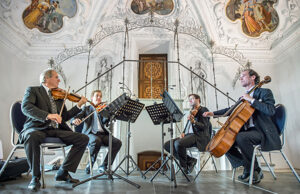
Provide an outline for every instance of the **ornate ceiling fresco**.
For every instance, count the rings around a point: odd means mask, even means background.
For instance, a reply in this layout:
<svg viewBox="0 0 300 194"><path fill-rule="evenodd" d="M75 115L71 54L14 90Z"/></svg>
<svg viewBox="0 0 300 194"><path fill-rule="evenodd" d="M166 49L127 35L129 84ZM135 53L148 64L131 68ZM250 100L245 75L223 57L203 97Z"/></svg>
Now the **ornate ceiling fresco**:
<svg viewBox="0 0 300 194"><path fill-rule="evenodd" d="M174 4L173 0L161 0L157 1L153 0L133 0L131 4L131 8L134 13L139 14L145 14L150 12L151 11L156 13L160 15L167 15L171 13L174 9Z"/></svg>
<svg viewBox="0 0 300 194"><path fill-rule="evenodd" d="M162 43L167 43L167 51L171 60L180 59L183 65L191 65L199 75L206 75L210 71L214 71L214 58L221 58L236 69L235 75L230 75L234 87L240 70L251 65L247 58L253 58L270 63L275 58L272 54L273 48L282 42L293 42L300 28L300 17L299 0L200 0L108 0L60 0L56 1L50 0L28 0L24 1L14 0L1 0L0 5L0 30L1 41L15 52L17 56L29 61L34 60L45 61L50 60L49 64L57 69L66 84L67 78L64 72L64 62L74 56L80 56L82 60L80 65L87 65L83 61L90 57L96 65L98 73L104 72L112 65L117 64L123 59L135 59L139 42L147 41L152 43L152 48L159 48ZM108 62L105 66L102 62L105 57ZM64 7L71 8L66 12L62 11ZM197 78L192 77L193 82L197 83ZM185 93L190 89L182 87ZM101 85L100 81L95 85ZM130 71L129 67L126 71ZM180 73L176 76L180 77Z"/></svg>
<svg viewBox="0 0 300 194"><path fill-rule="evenodd" d="M41 32L48 33L52 33L57 31L63 27L63 17L67 15L70 19L75 16L77 9L77 5L76 0L59 0L61 1L55 0L32 0L31 4L25 9L22 15L23 20L25 25L30 29L37 28Z"/></svg>
<svg viewBox="0 0 300 194"><path fill-rule="evenodd" d="M279 23L279 17L273 5L277 3L277 0L229 0L226 6L226 16L232 21L241 20L242 26L242 31L247 35L251 37L258 37L262 33L266 31L273 32L277 27Z"/></svg>
<svg viewBox="0 0 300 194"><path fill-rule="evenodd" d="M15 48L16 53L31 60L37 59L42 57L53 58L52 65L58 65L65 60L81 53L86 53L101 41L114 34L119 34L117 39L122 40L125 31L129 32L127 35L132 41L136 35L146 39L151 33L151 38L169 38L174 44L177 35L179 34L180 50L196 53L203 53L208 48L210 52L227 56L243 65L247 65L247 60L239 50L245 51L259 49L269 51L281 41L299 28L300 24L299 20L300 16L299 1L295 0L242 0L238 1L230 0L187 0L183 1L175 0L161 0L157 1L151 0L117 0L113 1L99 0L81 0L77 1L67 0L58 0L59 4L52 0L44 0L43 6L46 2L50 5L48 11L52 4L53 10L47 17L34 20L30 20L30 14L40 13L34 5L35 0L30 1L0 0L1 37L4 43ZM256 31L251 32L251 25L247 26L244 12L255 5L259 5L260 9L272 13L259 23L259 17L254 17L257 22L252 25L257 27ZM66 13L73 13L62 19L54 18L51 13L62 12L64 6L70 9ZM271 7L277 10L277 15L272 11ZM59 19L61 25L54 25ZM193 37L200 41L192 41ZM264 52L260 55L266 57ZM88 40L93 40L89 45ZM257 57L261 57L258 52ZM62 71L61 67L56 67Z"/></svg>
<svg viewBox="0 0 300 194"><path fill-rule="evenodd" d="M106 1L102 0L78 0L75 17L64 17L62 25L56 28L48 29L51 22L41 20L39 26L29 29L23 21L23 16L28 17L25 10L31 5L32 1L2 0L0 3L0 15L2 26L1 31L2 39L18 47L23 54L27 55L24 51L24 47L30 47L26 49L43 50L49 50L44 45L49 44L67 48L73 45L85 45L88 39L92 38L97 33L104 23L117 23L124 22L126 17L129 21L136 20L142 20L149 17L151 13L155 17L160 19L164 17L167 20L172 21L179 20L181 26L197 27L201 27L203 32L209 35L209 38L219 45L236 47L239 48L257 48L270 49L284 38L295 30L299 24L300 11L299 6L299 1L295 0L277 0L276 4L271 5L278 12L279 22L276 28L273 24L277 22L276 17L270 20L271 24L269 30L265 27L257 33L250 36L245 25L243 26L243 21L239 19L232 21L226 11L233 1L227 0L203 0L199 1L193 0L177 1L179 0L167 1L170 8L164 9L161 5L154 6L153 11L140 15L135 13L132 9L139 9L132 7L134 3L132 0L125 1L125 0ZM168 15L160 15L160 10L172 10ZM63 0L59 0L60 9L62 9ZM243 9L240 6L239 14L234 14L237 18ZM54 33L44 33L44 32L56 31ZM144 0L138 2L153 2ZM260 0L260 2L265 2L265 0ZM172 9L172 3L175 8ZM261 26L267 26L262 23ZM50 4L54 1L50 0ZM243 0L241 2L247 1Z"/></svg>
<svg viewBox="0 0 300 194"><path fill-rule="evenodd" d="M277 0L277 4L273 4L273 8L276 10L280 21L278 25L271 34L268 30L263 31L265 32L260 31L260 35L251 37L252 36L247 35L247 32L243 32L243 20L238 19L234 22L227 17L225 9L227 5L231 5L229 3L234 1L225 0L207 0L207 6L212 7L210 12L212 17L211 20L212 24L211 25L212 29L211 34L215 34L219 42L224 45L230 44L231 45L238 45L238 48L249 49L263 49L270 50L277 45L291 34L296 30L297 30L300 24L299 20L300 16L300 4L299 0ZM240 2L249 2L246 0L240 0ZM261 2L264 0L256 1L257 2ZM237 13L236 17L240 16ZM275 2L274 0L271 2Z"/></svg>

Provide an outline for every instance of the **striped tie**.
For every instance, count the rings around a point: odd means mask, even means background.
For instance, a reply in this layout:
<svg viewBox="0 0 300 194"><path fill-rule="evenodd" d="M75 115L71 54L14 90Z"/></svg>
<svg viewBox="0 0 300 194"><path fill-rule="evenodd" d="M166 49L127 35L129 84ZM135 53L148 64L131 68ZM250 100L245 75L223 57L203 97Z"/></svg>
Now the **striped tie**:
<svg viewBox="0 0 300 194"><path fill-rule="evenodd" d="M57 109L56 104L52 96L51 91L52 90L48 90L49 97L50 99L51 109L51 113L53 114L57 114ZM58 128L58 123L54 122L56 121L51 121L50 126L52 126L54 128Z"/></svg>

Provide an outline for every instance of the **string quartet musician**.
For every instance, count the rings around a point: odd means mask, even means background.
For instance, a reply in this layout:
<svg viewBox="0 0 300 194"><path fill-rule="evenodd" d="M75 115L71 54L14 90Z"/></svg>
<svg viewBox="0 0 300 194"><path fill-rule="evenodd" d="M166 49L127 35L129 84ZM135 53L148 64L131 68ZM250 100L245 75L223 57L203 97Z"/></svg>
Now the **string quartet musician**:
<svg viewBox="0 0 300 194"><path fill-rule="evenodd" d="M186 174L190 174L193 170L194 167L198 160L194 158L187 155L186 149L192 147L197 147L201 151L205 151L206 146L210 140L211 123L208 118L201 115L209 110L205 107L200 106L200 96L196 94L191 94L187 97L189 98L189 103L192 108L192 110L187 119L188 119L183 132L179 138L174 139L173 144L174 155L176 159L178 159L181 166ZM166 151L170 152L170 141L168 141L163 145Z"/></svg>
<svg viewBox="0 0 300 194"><path fill-rule="evenodd" d="M113 126L107 126L109 119L101 116L99 112L95 111L95 106L90 105L83 108L81 112L74 117L71 122L75 125L79 125L83 119L85 119L83 126L82 133L89 137L89 142L88 146L89 146L92 163L92 168L96 161L98 153L102 145L103 146L109 146L109 134L106 129L108 127L112 131ZM122 142L118 139L112 136L111 164L113 164L114 160L122 145ZM91 100L96 107L102 104L102 94L101 90L94 90L91 94ZM98 168L99 173L102 173L107 170L108 160L108 154L107 154L102 164ZM90 168L89 163L85 170L87 174L90 174ZM86 117L92 113L94 113L87 118Z"/></svg>
<svg viewBox="0 0 300 194"><path fill-rule="evenodd" d="M80 112L81 106L86 103L87 99L85 97L81 97L80 101L74 107L69 110L67 110L66 106L63 106L64 100L54 100L50 89L57 88L60 82L58 74L54 69L46 69L40 75L40 86L32 87L27 88L21 105L22 111L27 118L25 122L24 127L20 134L19 139L24 145L28 163L32 172L32 178L28 188L33 191L37 191L41 187L40 180L41 175L40 168L40 145L46 137L58 137L67 145L72 145L71 149L69 152L60 168L56 174L55 179L57 181L65 181L71 183L76 183L80 181L71 177L69 172L75 173L79 163L88 143L88 136L78 133L74 133L65 122L67 121ZM63 108L61 115L57 113L60 113L62 106Z"/></svg>
<svg viewBox="0 0 300 194"><path fill-rule="evenodd" d="M229 160L234 168L241 166L245 167L244 168L243 174L238 176L238 179L245 182L248 182L250 174L250 170L252 157L254 149L254 145L261 144L263 150L268 151L274 149L281 149L281 142L276 127L271 118L275 113L275 102L272 91L266 88L256 88L251 94L247 94L254 86L260 82L260 77L257 72L251 69L247 69L242 71L239 79L242 85L246 90L245 94L241 98L248 101L255 110L255 111L249 120L245 124L237 135L235 142L226 155ZM255 158L253 181L253 185L259 183L263 177L262 171ZM205 117L217 115L222 115L227 112L228 108L212 112L207 112L203 113L204 118Z"/></svg>

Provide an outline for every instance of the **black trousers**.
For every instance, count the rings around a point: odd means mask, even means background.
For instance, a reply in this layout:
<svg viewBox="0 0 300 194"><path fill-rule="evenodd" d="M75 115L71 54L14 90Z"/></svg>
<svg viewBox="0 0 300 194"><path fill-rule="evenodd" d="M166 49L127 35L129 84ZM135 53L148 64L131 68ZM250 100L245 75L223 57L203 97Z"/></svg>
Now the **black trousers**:
<svg viewBox="0 0 300 194"><path fill-rule="evenodd" d="M241 131L237 134L235 143L233 145L230 149L226 154L232 155L241 160L246 172L250 172L252 157L254 149L254 145L256 145L260 144L262 139L262 134L257 128L253 127L246 130L247 131L243 130ZM258 164L256 159L255 157L254 169L258 169Z"/></svg>
<svg viewBox="0 0 300 194"><path fill-rule="evenodd" d="M192 158L193 157L188 156L185 148L196 147L196 136L193 134L188 134L184 136L186 137L181 138L177 138L173 140L173 152L176 159L178 159L181 166L181 167L186 168L190 162ZM164 145L164 149L170 153L170 141L167 141Z"/></svg>
<svg viewBox="0 0 300 194"><path fill-rule="evenodd" d="M31 168L33 176L38 177L41 175L40 168L40 145L46 137L57 137L61 139L66 145L72 145L72 147L65 159L62 165L63 169L74 173L79 165L81 158L85 150L89 140L88 136L83 134L65 130L57 129L47 129L45 130L39 130L28 133L23 137L24 141L24 146L30 168Z"/></svg>
<svg viewBox="0 0 300 194"><path fill-rule="evenodd" d="M88 144L90 151L92 162L93 165L95 161L96 161L98 153L102 145L103 146L109 146L109 135L103 134L98 132L97 134L93 134L93 133L88 134L89 140L89 144ZM112 136L112 147L111 154L112 152L111 159L111 164L113 164L114 160L122 145L122 142L118 139ZM107 154L103 163L102 166L107 166L108 164L108 154Z"/></svg>

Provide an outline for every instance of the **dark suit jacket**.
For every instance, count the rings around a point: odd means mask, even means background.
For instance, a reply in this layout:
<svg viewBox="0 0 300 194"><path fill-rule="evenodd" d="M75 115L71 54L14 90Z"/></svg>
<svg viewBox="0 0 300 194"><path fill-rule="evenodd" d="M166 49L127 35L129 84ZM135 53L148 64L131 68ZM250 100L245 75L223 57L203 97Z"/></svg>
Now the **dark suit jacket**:
<svg viewBox="0 0 300 194"><path fill-rule="evenodd" d="M22 111L27 117L25 122L24 127L20 135L20 139L22 143L22 137L24 137L30 132L36 130L43 130L48 128L51 120L46 120L47 115L51 112L51 108L50 99L47 92L42 85L35 87L28 87L23 98L22 103ZM71 130L65 122L67 121L79 112L81 111L76 105L68 111L65 105L62 114L62 122L59 126L59 129L67 130ZM57 108L57 112L59 113L63 103L63 100L55 100Z"/></svg>
<svg viewBox="0 0 300 194"><path fill-rule="evenodd" d="M258 88L254 91L253 96L255 99L254 103L251 106L255 108L255 111L252 116L255 127L262 133L262 141L261 146L263 151L268 151L276 149L276 150L281 148L281 143L277 128L276 127L271 117L275 114L275 105L274 107L275 101L272 92L270 89L262 88ZM215 115L221 115L225 113L229 108L224 109L214 112Z"/></svg>
<svg viewBox="0 0 300 194"><path fill-rule="evenodd" d="M200 107L196 115L195 116L195 122L196 123L192 124L193 132L195 135L197 139L196 141L197 147L200 151L205 151L206 146L210 140L211 132L211 124L209 120L209 117L204 117L201 115L205 112L208 112L208 109L205 107ZM186 124L185 128L183 133L185 133L187 129L187 127L190 122L189 120Z"/></svg>
<svg viewBox="0 0 300 194"><path fill-rule="evenodd" d="M90 134L92 132L92 128L95 126L97 126L97 119L96 121L97 115L100 119L100 123L102 128L103 128L104 132L104 134L108 135L108 132L105 130L108 128L107 124L109 120L100 116L99 113L94 113L94 114L87 118L84 122L83 129L82 128L82 133L86 135ZM93 106L89 105L89 106L84 107L81 112L76 115L72 120L76 119L77 118L82 119L89 115L90 114L95 111L95 108Z"/></svg>

